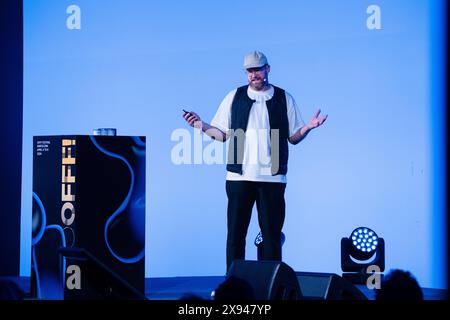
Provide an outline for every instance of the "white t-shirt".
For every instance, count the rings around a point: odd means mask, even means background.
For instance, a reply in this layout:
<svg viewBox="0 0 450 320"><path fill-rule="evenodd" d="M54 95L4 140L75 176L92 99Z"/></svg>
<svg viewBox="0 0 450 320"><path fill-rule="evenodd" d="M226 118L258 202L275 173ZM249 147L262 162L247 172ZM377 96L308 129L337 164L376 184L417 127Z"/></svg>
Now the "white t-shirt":
<svg viewBox="0 0 450 320"><path fill-rule="evenodd" d="M243 161L242 165L243 175L236 173L227 171L227 180L238 181L242 181L277 182L286 183L286 175L280 175L272 176L271 171L270 148L270 125L266 102L272 98L274 94L274 89L272 85L267 91L255 91L249 85L247 93L251 100L256 100L251 107L245 138ZM231 109L233 100L237 89L235 89L224 98L211 122L212 126L216 127L226 133L230 130L231 120ZM301 127L305 125L294 99L289 93L286 92L287 112L289 127L289 137L296 133Z"/></svg>

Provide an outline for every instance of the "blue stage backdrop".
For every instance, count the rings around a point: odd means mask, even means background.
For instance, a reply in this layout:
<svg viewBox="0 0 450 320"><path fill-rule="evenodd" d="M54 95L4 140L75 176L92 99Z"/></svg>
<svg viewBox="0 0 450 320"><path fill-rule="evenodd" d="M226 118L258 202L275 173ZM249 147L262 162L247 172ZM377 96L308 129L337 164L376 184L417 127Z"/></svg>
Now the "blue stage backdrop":
<svg viewBox="0 0 450 320"><path fill-rule="evenodd" d="M95 127L116 127L119 135L147 136L146 211L146 277L223 275L225 270L226 212L224 149L222 144L205 140L182 120L182 108L195 111L207 122L211 121L221 101L230 90L247 82L242 68L243 56L251 50L262 50L271 64L270 82L284 88L294 96L306 122L319 107L329 116L328 121L297 146L291 146L286 201L284 261L297 271L340 272L340 239L359 226L370 226L386 243L386 269L400 268L411 271L423 287L446 288L445 173L444 142L444 1L375 0L327 1L261 1L257 3L237 1L178 1L24 0L24 95L21 275L30 275L32 182L32 136L38 135L91 134ZM255 208L247 239L247 259L257 259L253 241L259 231Z"/></svg>

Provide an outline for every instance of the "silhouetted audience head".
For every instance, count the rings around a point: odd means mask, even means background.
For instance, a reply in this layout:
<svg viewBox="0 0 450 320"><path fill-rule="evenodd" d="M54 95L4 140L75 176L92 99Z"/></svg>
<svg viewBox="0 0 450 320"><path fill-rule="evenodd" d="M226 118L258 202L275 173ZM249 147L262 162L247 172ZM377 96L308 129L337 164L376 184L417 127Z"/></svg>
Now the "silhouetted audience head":
<svg viewBox="0 0 450 320"><path fill-rule="evenodd" d="M219 285L214 291L214 295L213 300L253 300L254 296L253 294L253 290L250 284L246 281L242 279L232 276L226 278L226 280Z"/></svg>
<svg viewBox="0 0 450 320"><path fill-rule="evenodd" d="M10 280L8 280L0 279L0 300L23 300L24 296L23 292L16 283Z"/></svg>
<svg viewBox="0 0 450 320"><path fill-rule="evenodd" d="M384 278L381 283L381 288L376 291L376 300L423 300L423 293L416 279L407 271L396 269L389 272Z"/></svg>

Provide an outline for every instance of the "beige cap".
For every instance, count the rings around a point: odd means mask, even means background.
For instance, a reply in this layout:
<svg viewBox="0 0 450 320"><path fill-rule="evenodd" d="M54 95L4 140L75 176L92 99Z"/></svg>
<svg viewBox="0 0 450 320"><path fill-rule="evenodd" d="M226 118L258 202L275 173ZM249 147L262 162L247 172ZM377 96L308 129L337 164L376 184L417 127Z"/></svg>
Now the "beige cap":
<svg viewBox="0 0 450 320"><path fill-rule="evenodd" d="M269 63L268 62L266 57L262 52L256 51L254 51L247 54L244 59L244 65L243 65L245 69L261 67Z"/></svg>

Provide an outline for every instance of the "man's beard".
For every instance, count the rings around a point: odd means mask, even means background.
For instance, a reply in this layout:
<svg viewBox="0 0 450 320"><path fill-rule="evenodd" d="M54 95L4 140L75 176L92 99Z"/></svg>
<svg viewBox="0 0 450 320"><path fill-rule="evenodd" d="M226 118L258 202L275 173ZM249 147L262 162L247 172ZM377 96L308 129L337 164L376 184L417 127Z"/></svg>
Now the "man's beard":
<svg viewBox="0 0 450 320"><path fill-rule="evenodd" d="M253 80L249 82L250 87L258 91L264 88L266 83L263 78L259 78L257 79L253 79Z"/></svg>

